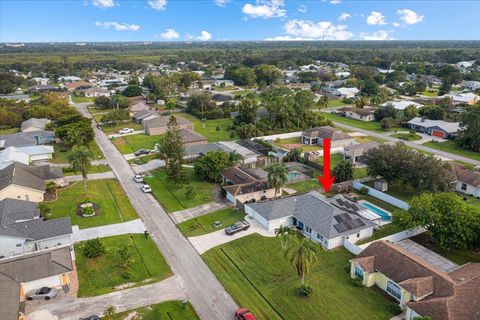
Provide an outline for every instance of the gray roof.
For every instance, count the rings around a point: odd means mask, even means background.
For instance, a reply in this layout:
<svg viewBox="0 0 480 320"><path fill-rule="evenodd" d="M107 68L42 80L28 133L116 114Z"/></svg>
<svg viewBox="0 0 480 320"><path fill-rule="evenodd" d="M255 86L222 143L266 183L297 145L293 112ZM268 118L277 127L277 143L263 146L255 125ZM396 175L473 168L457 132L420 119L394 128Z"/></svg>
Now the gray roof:
<svg viewBox="0 0 480 320"><path fill-rule="evenodd" d="M50 167L49 165L39 166L30 166L19 163L13 163L0 170L0 191L13 184L14 185L41 191L45 191L45 180L51 180L58 179L63 177L63 173L60 167Z"/></svg>
<svg viewBox="0 0 480 320"><path fill-rule="evenodd" d="M170 119L170 116L158 116L158 117L148 120L144 122L144 125L149 128L162 128L167 127L168 124ZM178 126L192 125L191 124L193 123L179 116L174 117L176 118Z"/></svg>
<svg viewBox="0 0 480 320"><path fill-rule="evenodd" d="M0 235L1 233L1 228L6 225L13 224L20 220L30 220L39 218L40 212L38 208L37 203L33 202L26 201L15 199L7 198L0 201Z"/></svg>
<svg viewBox="0 0 480 320"><path fill-rule="evenodd" d="M322 195L317 192L313 191L308 193L276 200L270 200L261 202L246 204L268 221L290 216L292 216L301 221L306 225L326 238L331 239L339 236L353 234L363 229L375 226L375 224L354 214L348 213L328 203Z"/></svg>
<svg viewBox="0 0 480 320"><path fill-rule="evenodd" d="M182 143L187 143L203 141L207 142L207 138L191 130L187 129L180 129L180 131L182 138Z"/></svg>
<svg viewBox="0 0 480 320"><path fill-rule="evenodd" d="M189 146L185 148L185 154L188 156L199 155L203 155L210 151L215 151L224 150L221 146L215 143L206 143L208 144L195 145Z"/></svg>
<svg viewBox="0 0 480 320"><path fill-rule="evenodd" d="M33 241L58 237L70 234L72 234L72 230L70 217L50 220L45 221L41 219L36 219L24 222L20 222L4 227L0 232L0 234L4 234L10 236L24 238Z"/></svg>
<svg viewBox="0 0 480 320"><path fill-rule="evenodd" d="M18 147L23 146L34 146L38 144L37 137L54 137L54 131L49 131L40 130L36 131L26 132L22 132L6 135L0 135L0 148L6 148L12 146Z"/></svg>
<svg viewBox="0 0 480 320"><path fill-rule="evenodd" d="M23 131L28 128L33 127L37 129L38 130L43 130L47 127L45 126L51 122L49 119L43 118L39 119L35 118L31 118L21 123L21 131Z"/></svg>
<svg viewBox="0 0 480 320"><path fill-rule="evenodd" d="M302 136L305 136L311 138L320 138L324 139L326 138L331 140L332 141L339 141L343 140L354 139L349 135L341 131L337 131L335 128L328 126L324 126L320 127L316 127L308 129L302 132Z"/></svg>
<svg viewBox="0 0 480 320"><path fill-rule="evenodd" d="M442 120L431 120L419 117L416 117L407 122L409 123L407 124L414 125L426 128L430 128L437 127L443 130L448 133L455 133L459 131L460 129L460 122L446 122Z"/></svg>

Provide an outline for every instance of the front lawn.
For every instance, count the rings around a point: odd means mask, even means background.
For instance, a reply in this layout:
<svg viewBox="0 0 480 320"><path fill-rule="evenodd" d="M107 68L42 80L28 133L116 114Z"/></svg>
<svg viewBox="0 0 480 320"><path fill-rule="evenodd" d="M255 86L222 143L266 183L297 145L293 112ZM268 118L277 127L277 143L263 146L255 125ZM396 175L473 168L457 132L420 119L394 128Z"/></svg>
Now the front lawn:
<svg viewBox="0 0 480 320"><path fill-rule="evenodd" d="M72 93L71 98L74 103L82 103L93 102L94 100L94 98L90 98L81 96L77 96L73 94Z"/></svg>
<svg viewBox="0 0 480 320"><path fill-rule="evenodd" d="M321 114L327 119L329 119L335 122L337 122L348 125L358 128L377 132L387 132L381 128L380 123L381 122L376 121L372 121L368 122L350 118L347 118L339 115L333 114L332 113L322 112ZM397 129L398 128L391 128L390 131Z"/></svg>
<svg viewBox="0 0 480 320"><path fill-rule="evenodd" d="M411 238L410 239L433 251L457 264L462 265L471 262L475 262L480 263L480 252L469 249L447 250L440 248L436 243L432 242L431 233L429 232L425 232Z"/></svg>
<svg viewBox="0 0 480 320"><path fill-rule="evenodd" d="M237 209L232 208L228 208L218 211L209 213L189 220L181 223L178 226L179 229L184 235L186 237L198 236L220 230L239 221L244 220L245 214ZM221 222L222 226L218 228L213 227L213 223L216 221Z"/></svg>
<svg viewBox="0 0 480 320"><path fill-rule="evenodd" d="M407 141L415 141L422 140L422 136L419 135L414 133L396 133L398 134L394 134L390 135L391 137L396 138Z"/></svg>
<svg viewBox="0 0 480 320"><path fill-rule="evenodd" d="M436 142L434 142L430 141L423 144L422 145L435 149L465 157L480 161L480 152L471 151L471 150L462 149L457 146L454 141Z"/></svg>
<svg viewBox="0 0 480 320"><path fill-rule="evenodd" d="M140 149L147 149L152 150L155 146L160 140L160 136L151 136L143 134L136 134L134 135L129 135L113 138L113 142L118 149L122 154L130 154Z"/></svg>
<svg viewBox="0 0 480 320"><path fill-rule="evenodd" d="M329 100L328 101L328 107L331 108L339 107L347 105L349 105L341 100L343 99L331 99Z"/></svg>
<svg viewBox="0 0 480 320"><path fill-rule="evenodd" d="M56 143L52 146L54 146L54 153L53 158L50 162L59 163L67 163L69 162L68 158L71 153L72 147L64 144L62 143ZM101 151L95 141L93 141L89 143L88 148L92 154L92 159L95 160L103 159L104 157L103 153Z"/></svg>
<svg viewBox="0 0 480 320"><path fill-rule="evenodd" d="M85 193L83 181L79 181L74 183L68 187L57 190L58 199L54 201L45 202L51 209L51 213L47 219L53 219L65 217L70 217L73 225L79 225L80 229L117 223L137 219L138 217L118 181L114 179L107 179L103 180L87 180L87 188ZM92 202L100 205L100 213L92 217L82 217L76 214L77 206L84 202Z"/></svg>
<svg viewBox="0 0 480 320"><path fill-rule="evenodd" d="M388 319L393 316L389 308L394 303L376 290L354 286L346 269L349 265L348 260L354 256L346 250L342 248L331 251L319 250L317 264L312 268L312 272L306 277L306 281L313 289L312 294L307 298L300 296L297 292L300 285L300 280L285 257L279 239L263 237L257 234L253 234L248 236L214 248L202 255L206 263L239 305L251 309L258 319L288 319L361 320Z"/></svg>
<svg viewBox="0 0 480 320"><path fill-rule="evenodd" d="M133 319L130 315L134 313L138 315L139 318L135 317L134 319L155 320L169 319L182 320L194 320L199 319L193 308L190 303L187 303L183 309L182 305L182 301L168 301L162 303L123 312L114 315L112 320L120 320Z"/></svg>
<svg viewBox="0 0 480 320"><path fill-rule="evenodd" d="M124 128L131 128L134 130L144 130L143 125L138 123L134 121L127 121L125 122L121 122L117 124L102 124L102 128L105 133L108 134L118 134L119 130L123 129Z"/></svg>
<svg viewBox="0 0 480 320"><path fill-rule="evenodd" d="M202 121L195 116L187 113L178 113L173 115L187 119L194 124L194 131L202 135L208 139L208 142L213 142L233 140L238 139L238 136L230 137L230 128L233 122L232 118L214 119ZM217 127L219 127L220 131L217 131Z"/></svg>
<svg viewBox="0 0 480 320"><path fill-rule="evenodd" d="M213 201L213 197L212 195L214 184L206 181L196 175L195 174L192 168L185 168L188 174L187 183L181 186L174 182L167 181L166 171L163 169L156 170L152 176L148 176L144 178L145 182L152 188L153 194L157 200L168 212L172 212L194 207ZM194 188L196 195L194 199L189 199L185 196L186 188L189 184Z"/></svg>
<svg viewBox="0 0 480 320"><path fill-rule="evenodd" d="M273 142L278 146L282 147L289 150L296 148L300 149L302 152L306 152L322 150L322 146L316 145L310 145L301 143L301 137L291 137L293 138L277 139Z"/></svg>
<svg viewBox="0 0 480 320"><path fill-rule="evenodd" d="M83 242L75 245L76 266L78 275L79 283L78 297L88 297L100 295L130 287L149 284L160 281L172 275L169 267L153 240L145 238L143 234L135 234L131 235L123 235L104 238L100 239L106 250L105 254L96 258L89 258L85 257L82 251ZM128 245L133 255L129 278L124 276L122 269L118 265L120 262L117 251Z"/></svg>

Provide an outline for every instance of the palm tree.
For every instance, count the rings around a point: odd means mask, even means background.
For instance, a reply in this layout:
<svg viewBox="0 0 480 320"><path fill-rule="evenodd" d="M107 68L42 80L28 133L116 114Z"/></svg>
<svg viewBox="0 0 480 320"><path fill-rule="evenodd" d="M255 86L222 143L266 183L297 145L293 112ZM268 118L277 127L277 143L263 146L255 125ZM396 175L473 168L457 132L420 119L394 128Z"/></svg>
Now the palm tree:
<svg viewBox="0 0 480 320"><path fill-rule="evenodd" d="M297 275L301 277L301 283L303 287L305 281L305 277L310 271L312 267L318 260L317 256L317 252L319 247L318 244L312 241L307 238L303 238L294 245L290 246L285 252L284 256L288 259Z"/></svg>
<svg viewBox="0 0 480 320"><path fill-rule="evenodd" d="M328 107L329 101L329 97L325 94L319 99L318 104L321 109L326 109Z"/></svg>
<svg viewBox="0 0 480 320"><path fill-rule="evenodd" d="M109 319L113 319L114 314L115 316L116 308L112 305L111 305L107 307L104 312L104 319L111 320Z"/></svg>
<svg viewBox="0 0 480 320"><path fill-rule="evenodd" d="M125 277L128 277L130 273L131 265L133 263L133 259L132 259L134 254L131 249L129 245L127 245L117 251L117 256L119 259L117 266L121 268Z"/></svg>
<svg viewBox="0 0 480 320"><path fill-rule="evenodd" d="M84 146L74 146L70 155L69 156L69 161L75 173L81 172L83 178L84 186L86 192L86 181L89 169L91 165L91 161L93 157L92 154L88 148Z"/></svg>
<svg viewBox="0 0 480 320"><path fill-rule="evenodd" d="M291 235L296 231L294 228L286 226L281 225L280 227L275 229L275 233L276 237L281 237L281 243L282 249L286 249L288 245L288 241Z"/></svg>
<svg viewBox="0 0 480 320"><path fill-rule="evenodd" d="M268 182L271 187L275 188L275 197L278 193L280 189L284 186L287 181L287 177L288 171L284 164L280 163L276 163L268 166L264 169L268 172Z"/></svg>

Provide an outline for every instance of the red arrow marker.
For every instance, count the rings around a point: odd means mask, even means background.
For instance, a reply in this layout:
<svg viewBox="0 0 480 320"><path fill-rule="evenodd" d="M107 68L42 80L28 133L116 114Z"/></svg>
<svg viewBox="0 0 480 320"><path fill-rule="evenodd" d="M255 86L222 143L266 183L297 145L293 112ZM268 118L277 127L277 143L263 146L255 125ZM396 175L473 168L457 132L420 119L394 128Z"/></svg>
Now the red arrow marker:
<svg viewBox="0 0 480 320"><path fill-rule="evenodd" d="M330 176L330 139L324 139L323 142L323 154L324 152L323 161L323 176L324 177L320 176L317 177L319 181L322 185L326 193L330 190L331 186L335 179L335 176Z"/></svg>

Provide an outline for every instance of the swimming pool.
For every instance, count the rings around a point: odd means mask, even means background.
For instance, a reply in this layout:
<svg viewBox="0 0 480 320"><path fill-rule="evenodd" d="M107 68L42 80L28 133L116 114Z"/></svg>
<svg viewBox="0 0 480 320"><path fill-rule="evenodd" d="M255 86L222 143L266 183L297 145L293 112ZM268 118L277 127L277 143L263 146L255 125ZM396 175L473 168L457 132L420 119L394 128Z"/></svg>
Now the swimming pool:
<svg viewBox="0 0 480 320"><path fill-rule="evenodd" d="M389 221L391 220L391 216L386 212L375 206L367 202L363 202L359 204L364 208L368 209L381 217L383 221Z"/></svg>

